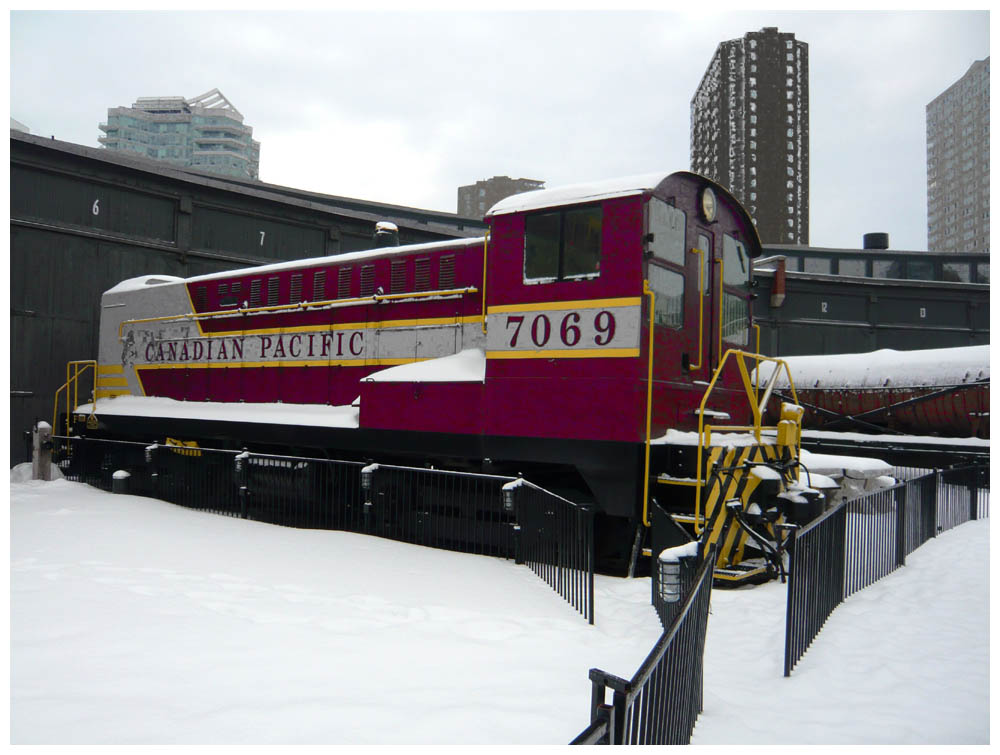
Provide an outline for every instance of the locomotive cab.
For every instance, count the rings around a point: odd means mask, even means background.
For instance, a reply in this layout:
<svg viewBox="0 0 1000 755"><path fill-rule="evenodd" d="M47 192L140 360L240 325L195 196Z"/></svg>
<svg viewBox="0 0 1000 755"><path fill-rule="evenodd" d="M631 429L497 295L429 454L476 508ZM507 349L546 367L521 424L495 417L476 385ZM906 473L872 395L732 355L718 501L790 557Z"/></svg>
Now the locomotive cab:
<svg viewBox="0 0 1000 755"><path fill-rule="evenodd" d="M537 433L536 418L549 416L553 437L599 439L628 443L645 442L646 407L632 394L644 392L650 358L649 334L652 327L653 398L651 432L657 438L669 429L688 430L697 428L696 408L706 385L726 348L745 348L750 342L751 259L760 255L760 243L748 215L730 195L713 182L690 173L674 173L516 195L495 205L487 216L490 228L487 292L487 378L499 388L491 406L502 435ZM514 387L530 381L532 396ZM734 403L731 409L746 419L744 410Z"/></svg>
<svg viewBox="0 0 1000 755"><path fill-rule="evenodd" d="M700 402L726 348L745 348L750 341L751 260L762 252L751 218L728 192L704 177L683 173L657 174L516 195L496 204L486 217L490 227L487 267L486 436L490 439L491 457L556 462L574 469L607 518L603 530L631 529L643 518L649 480L677 463L667 446L654 444L669 432L698 430ZM711 416L745 424L750 419L746 398L734 371L723 374L713 397ZM630 542L619 533L613 542Z"/></svg>

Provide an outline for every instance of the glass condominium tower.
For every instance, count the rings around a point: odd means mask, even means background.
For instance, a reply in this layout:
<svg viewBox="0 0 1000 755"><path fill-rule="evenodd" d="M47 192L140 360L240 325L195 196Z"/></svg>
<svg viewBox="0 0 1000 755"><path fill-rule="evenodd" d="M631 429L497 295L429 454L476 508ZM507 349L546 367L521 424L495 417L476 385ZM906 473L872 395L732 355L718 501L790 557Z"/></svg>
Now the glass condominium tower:
<svg viewBox="0 0 1000 755"><path fill-rule="evenodd" d="M252 139L253 128L243 124L243 116L216 88L195 98L171 97L140 98L130 107L109 108L107 122L98 125L103 134L98 140L106 149L123 151L166 162L184 168L192 168L236 177L259 179L260 143Z"/></svg>

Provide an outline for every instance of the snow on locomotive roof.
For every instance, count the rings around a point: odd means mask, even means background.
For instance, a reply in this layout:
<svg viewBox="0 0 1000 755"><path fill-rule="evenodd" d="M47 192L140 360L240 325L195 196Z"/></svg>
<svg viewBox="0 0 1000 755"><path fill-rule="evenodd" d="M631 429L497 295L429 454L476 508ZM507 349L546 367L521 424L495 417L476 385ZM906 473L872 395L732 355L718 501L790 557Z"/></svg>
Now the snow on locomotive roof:
<svg viewBox="0 0 1000 755"><path fill-rule="evenodd" d="M506 198L497 203L487 212L486 217L515 212L553 207L580 202L594 201L637 194L653 189L671 174L659 172L585 183L543 189L517 194Z"/></svg>
<svg viewBox="0 0 1000 755"><path fill-rule="evenodd" d="M338 254L321 257L293 260L202 275L185 279L185 283L190 283L266 273L309 267L340 264L373 258L400 256L421 252L471 247L483 244L483 237L467 239L455 239L400 246L375 248L368 250Z"/></svg>
<svg viewBox="0 0 1000 755"><path fill-rule="evenodd" d="M785 357L795 385L799 389L816 388L870 388L936 386L955 385L989 379L989 344L973 346L909 351L884 349L868 353ZM787 387L787 382L783 370L777 383L778 387ZM764 375L770 375L766 367Z"/></svg>

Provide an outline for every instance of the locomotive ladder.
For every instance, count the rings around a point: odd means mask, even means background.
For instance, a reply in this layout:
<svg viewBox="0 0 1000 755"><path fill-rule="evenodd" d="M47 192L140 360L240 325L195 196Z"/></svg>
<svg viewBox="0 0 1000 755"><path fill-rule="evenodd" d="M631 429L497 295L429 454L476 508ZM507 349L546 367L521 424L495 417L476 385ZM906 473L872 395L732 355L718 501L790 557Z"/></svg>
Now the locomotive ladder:
<svg viewBox="0 0 1000 755"><path fill-rule="evenodd" d="M57 426L60 394L65 390L65 414L66 420L65 435L69 436L72 420L72 413L79 404L79 384L82 378L92 369L92 404L91 413L88 419L88 425L97 421L95 416L97 392L98 369L96 360L78 360L68 362L66 368L66 382L56 391L54 400L52 428L55 433Z"/></svg>
<svg viewBox="0 0 1000 755"><path fill-rule="evenodd" d="M798 404L793 380L784 360L732 349L726 352L715 371L697 411L699 420L695 479L685 480L657 479L658 484L693 486L693 510L685 514L673 514L674 520L693 530L703 552L717 545L716 580L736 584L767 579L768 565L759 561L745 563L748 547L756 548L780 566L780 552L785 531L783 515L766 522L749 515L754 500L761 497L758 491L765 480L775 480L782 490L798 483L802 409ZM723 425L706 423L708 401L730 358L738 369L752 418L751 425ZM784 404L777 426L762 425L766 408L781 372L788 376L792 401ZM760 381L762 364L772 363L774 368L762 387ZM757 365L753 379L746 361L751 359ZM720 432L743 434L736 438L717 437ZM773 440L762 438L765 431L776 433Z"/></svg>

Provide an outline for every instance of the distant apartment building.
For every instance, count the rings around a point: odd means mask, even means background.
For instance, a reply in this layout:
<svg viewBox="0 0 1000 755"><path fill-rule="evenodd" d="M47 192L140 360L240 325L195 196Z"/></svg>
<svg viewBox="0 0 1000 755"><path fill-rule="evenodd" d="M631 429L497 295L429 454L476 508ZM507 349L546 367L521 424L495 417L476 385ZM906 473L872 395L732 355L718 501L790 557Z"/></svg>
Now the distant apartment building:
<svg viewBox="0 0 1000 755"><path fill-rule="evenodd" d="M691 101L691 170L724 184L747 208L764 244L809 244L809 107L808 44L796 40L793 33L780 33L776 27L767 27L758 32L749 32L742 38L720 43Z"/></svg>
<svg viewBox="0 0 1000 755"><path fill-rule="evenodd" d="M990 58L974 62L965 75L926 106L928 250L934 252L970 253L990 250Z"/></svg>
<svg viewBox="0 0 1000 755"><path fill-rule="evenodd" d="M463 217L474 218L482 218L491 207L502 199L517 194L544 188L544 181L522 178L515 179L505 176L496 176L489 179L478 181L472 185L458 187L458 199L457 214Z"/></svg>
<svg viewBox="0 0 1000 755"><path fill-rule="evenodd" d="M176 96L140 98L130 107L109 108L106 122L98 125L105 134L97 139L105 148L133 153L186 168L191 168L243 178L259 179L260 143L252 139L252 127L243 124L243 115L216 89L191 99Z"/></svg>

